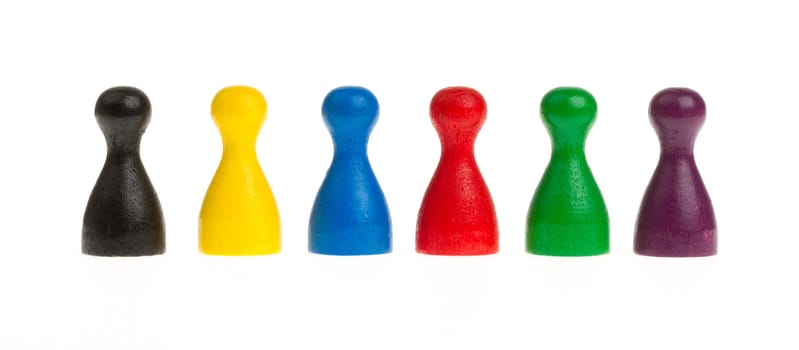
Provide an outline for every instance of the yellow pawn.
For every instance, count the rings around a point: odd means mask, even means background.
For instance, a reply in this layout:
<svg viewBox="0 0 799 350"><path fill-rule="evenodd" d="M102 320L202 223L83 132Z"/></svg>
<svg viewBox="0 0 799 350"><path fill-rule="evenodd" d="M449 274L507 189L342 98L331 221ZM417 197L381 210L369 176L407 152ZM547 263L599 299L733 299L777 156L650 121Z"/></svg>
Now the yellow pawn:
<svg viewBox="0 0 799 350"><path fill-rule="evenodd" d="M212 102L211 113L220 132L223 143L223 155L216 173L207 191L199 217L199 248L202 253L217 255L256 255L276 253L280 251L280 221L277 206L272 192L257 159L255 143L261 127L266 118L267 104L262 94L254 88L245 86L230 86L219 91Z"/></svg>

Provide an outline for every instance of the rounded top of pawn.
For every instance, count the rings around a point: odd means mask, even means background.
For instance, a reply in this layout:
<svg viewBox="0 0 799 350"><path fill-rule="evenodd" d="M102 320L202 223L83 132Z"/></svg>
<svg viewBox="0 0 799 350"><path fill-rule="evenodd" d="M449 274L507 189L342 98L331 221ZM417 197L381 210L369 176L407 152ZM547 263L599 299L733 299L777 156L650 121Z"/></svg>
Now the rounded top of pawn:
<svg viewBox="0 0 799 350"><path fill-rule="evenodd" d="M650 120L659 137L663 150L668 152L681 151L692 152L694 141L705 120L706 108L704 100L697 92L687 88L667 88L657 93L651 100L649 110Z"/></svg>
<svg viewBox="0 0 799 350"><path fill-rule="evenodd" d="M151 114L151 104L146 94L137 88L125 86L120 86L107 89L98 97L95 107L95 115L101 127L104 131L115 133L129 131L129 129L138 129L143 130L149 122Z"/></svg>
<svg viewBox="0 0 799 350"><path fill-rule="evenodd" d="M549 91L543 98L540 107L541 115L546 125L551 129L572 129L587 130L595 120L597 111L597 104L595 98L587 91L581 88L575 87L560 87Z"/></svg>
<svg viewBox="0 0 799 350"><path fill-rule="evenodd" d="M706 110L705 102L697 92L688 88L667 88L659 92L652 98L649 109L650 116L655 123L663 122L668 119L678 120L693 119L699 119L703 120L705 118Z"/></svg>
<svg viewBox="0 0 799 350"><path fill-rule="evenodd" d="M430 106L430 114L434 125L439 132L443 134L447 134L451 132L463 132L476 133L481 127L485 120L487 112L486 102L482 95L474 89L466 87L449 87L441 90L433 97Z"/></svg>
<svg viewBox="0 0 799 350"><path fill-rule="evenodd" d="M231 134L228 136L236 137L238 133L243 133L253 135L257 134L266 117L267 107L267 102L263 95L255 88L247 86L229 86L219 91L215 96L212 102L211 109L211 113L218 127L224 136Z"/></svg>
<svg viewBox="0 0 799 350"><path fill-rule="evenodd" d="M331 90L326 96L322 105L322 115L327 126L330 131L335 134L339 134L343 132L350 133L368 133L373 127L378 117L379 111L379 107L378 102L374 94L366 88L354 86L343 86Z"/></svg>

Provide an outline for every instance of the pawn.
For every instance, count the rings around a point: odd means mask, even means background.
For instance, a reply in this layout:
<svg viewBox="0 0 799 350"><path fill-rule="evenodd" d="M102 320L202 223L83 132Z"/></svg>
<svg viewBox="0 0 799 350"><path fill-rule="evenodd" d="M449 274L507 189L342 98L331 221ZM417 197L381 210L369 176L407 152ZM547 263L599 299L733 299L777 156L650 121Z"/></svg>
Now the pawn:
<svg viewBox="0 0 799 350"><path fill-rule="evenodd" d="M142 163L139 151L141 137L150 121L151 111L150 101L142 91L132 87L115 87L107 90L100 95L96 103L95 112L96 119L105 137L107 146L107 155L103 169L89 198L83 219L82 238L82 250L84 254L102 256L140 256L162 254L165 250L165 232L164 221L159 200Z"/></svg>
<svg viewBox="0 0 799 350"><path fill-rule="evenodd" d="M378 118L378 101L369 90L359 87L340 87L331 91L324 100L322 110L325 123L333 139L334 145L334 155L332 163L318 192L311 213L309 228L309 251L320 254L337 255L359 255L387 253L391 251L391 226L389 213L384 195L370 165L367 155L367 145L369 136Z"/></svg>
<svg viewBox="0 0 799 350"><path fill-rule="evenodd" d="M280 222L277 206L270 187L259 164L256 153L256 139L266 116L267 104L262 94L254 88L245 86L232 86L223 89L217 93L212 102L211 113L220 132L223 143L222 159L205 196L199 217L199 248L202 253L217 255L256 255L276 253L280 250Z"/></svg>
<svg viewBox="0 0 799 350"><path fill-rule="evenodd" d="M550 161L536 190L528 212L527 225L527 251L534 254L557 256L587 256L603 254L609 252L609 219L603 197L586 160L584 146L587 135L596 118L597 106L595 99L589 92L579 88L561 87L549 91L541 101L541 117L552 139L552 153Z"/></svg>
<svg viewBox="0 0 799 350"><path fill-rule="evenodd" d="M431 118L441 141L441 158L422 201L417 223L416 250L421 253L440 255L477 255L492 254L498 252L498 231L496 215L492 199L486 184L478 168L474 155L474 142L486 118L486 102L476 90L465 87L450 87L440 91L433 97L430 107Z"/></svg>
<svg viewBox="0 0 799 350"><path fill-rule="evenodd" d="M653 97L649 109L650 120L660 140L661 152L659 161L643 198L638 217L634 246L635 252L642 255L669 257L694 257L715 255L717 251L717 237L715 217L710 199L695 162L693 151L695 139L705 120L706 106L700 95L694 91L686 88L670 88L661 91Z"/></svg>

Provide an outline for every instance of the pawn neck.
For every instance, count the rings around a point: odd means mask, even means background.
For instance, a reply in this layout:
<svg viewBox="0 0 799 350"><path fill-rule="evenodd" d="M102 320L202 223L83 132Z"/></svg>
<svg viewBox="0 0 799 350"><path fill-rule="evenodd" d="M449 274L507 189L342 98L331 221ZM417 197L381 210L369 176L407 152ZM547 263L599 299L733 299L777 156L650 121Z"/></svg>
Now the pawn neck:
<svg viewBox="0 0 799 350"><path fill-rule="evenodd" d="M223 142L223 159L234 160L239 159L250 160L256 158L256 145L254 140L240 140L227 140Z"/></svg>
<svg viewBox="0 0 799 350"><path fill-rule="evenodd" d="M693 157L694 147L694 139L684 140L681 142L674 142L667 139L661 138L660 145L661 150L661 154L666 155L684 156L688 156Z"/></svg>
<svg viewBox="0 0 799 350"><path fill-rule="evenodd" d="M119 135L111 134L113 135L107 135L106 139L107 151L108 154L138 154L140 149L141 138L141 134L137 135L134 137L122 137Z"/></svg>
<svg viewBox="0 0 799 350"><path fill-rule="evenodd" d="M338 154L344 154L365 155L367 150L368 137L349 137L345 138L334 138L334 152Z"/></svg>
<svg viewBox="0 0 799 350"><path fill-rule="evenodd" d="M584 147L590 125L586 126L582 125L578 126L573 126L561 125L556 127L550 124L547 129L552 141L552 149L557 152L576 152L574 151L582 152Z"/></svg>
<svg viewBox="0 0 799 350"><path fill-rule="evenodd" d="M470 132L450 132L446 133L441 133L439 137L443 154L473 154L476 137L476 133Z"/></svg>
<svg viewBox="0 0 799 350"><path fill-rule="evenodd" d="M553 152L560 153L584 153L586 134L585 132L579 133L575 132L573 133L565 133L551 134L552 138L552 146Z"/></svg>
<svg viewBox="0 0 799 350"><path fill-rule="evenodd" d="M680 159L689 160L693 161L694 155L693 148L679 147L667 147L661 146L661 150L660 159Z"/></svg>
<svg viewBox="0 0 799 350"><path fill-rule="evenodd" d="M584 154L584 148L585 143L584 141L566 142L556 142L552 141L552 148L554 153L575 153Z"/></svg>

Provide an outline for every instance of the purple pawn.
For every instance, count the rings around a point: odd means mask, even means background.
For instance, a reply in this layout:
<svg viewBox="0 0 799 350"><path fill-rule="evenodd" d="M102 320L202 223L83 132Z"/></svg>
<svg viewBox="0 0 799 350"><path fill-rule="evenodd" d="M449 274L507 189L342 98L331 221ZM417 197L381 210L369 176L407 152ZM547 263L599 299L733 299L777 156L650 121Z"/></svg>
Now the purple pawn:
<svg viewBox="0 0 799 350"><path fill-rule="evenodd" d="M659 161L642 201L638 217L634 246L636 254L664 257L694 257L715 255L717 251L717 230L712 204L696 165L693 152L694 142L699 130L705 121L706 107L702 97L693 90L685 88L668 88L657 93L651 101L649 110L650 120L660 140L661 152Z"/></svg>

